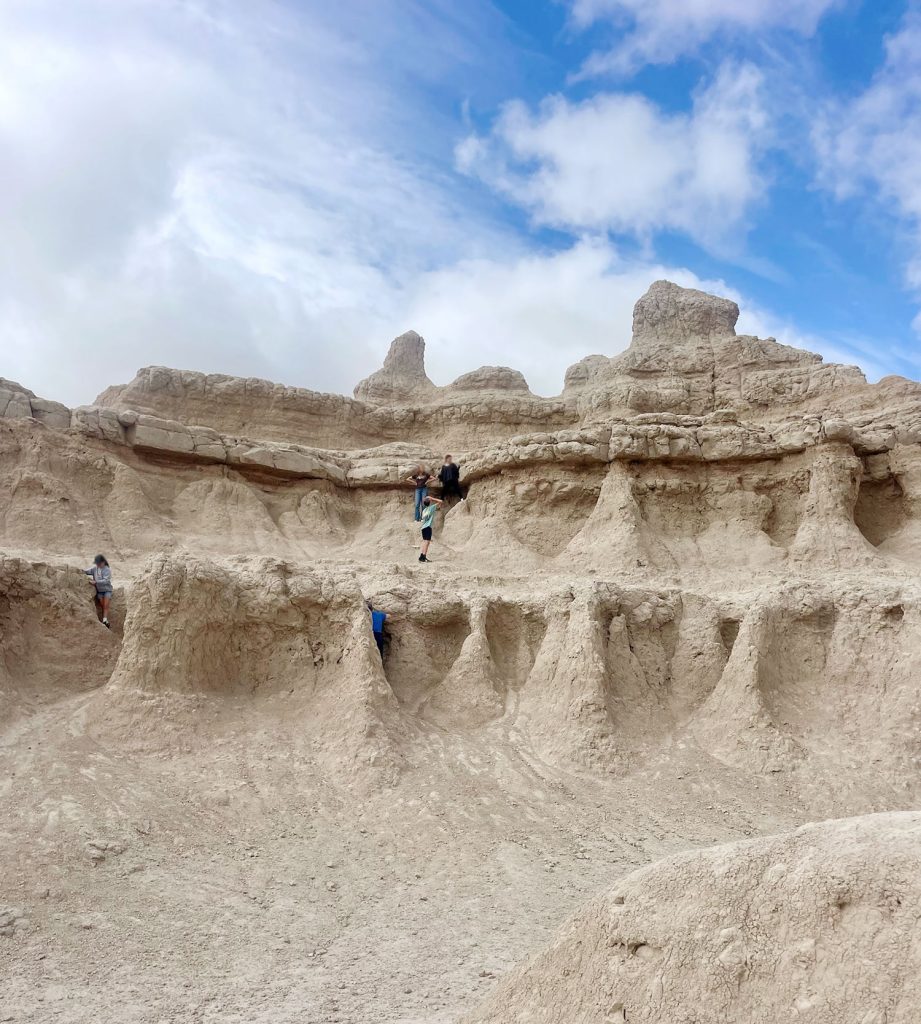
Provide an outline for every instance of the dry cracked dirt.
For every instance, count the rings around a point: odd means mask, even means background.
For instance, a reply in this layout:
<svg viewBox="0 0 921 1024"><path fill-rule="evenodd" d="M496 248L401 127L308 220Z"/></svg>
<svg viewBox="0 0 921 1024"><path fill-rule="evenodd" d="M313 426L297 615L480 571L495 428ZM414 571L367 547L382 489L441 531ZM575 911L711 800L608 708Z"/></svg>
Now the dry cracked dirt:
<svg viewBox="0 0 921 1024"><path fill-rule="evenodd" d="M895 376L869 385L859 371L774 342L735 334L738 307L726 300L659 281L636 303L632 346L618 357L589 356L569 369L560 397L539 398L514 369L484 366L441 388L425 376L423 339L411 332L395 340L385 363L345 398L260 381L153 367L74 410L0 379L0 1022L447 1024L918 1024L921 1008L921 385ZM408 474L419 462L436 469L449 450L460 464L466 495L437 518L431 564L420 564ZM97 622L85 569L102 550L116 579L112 630ZM367 600L389 614L383 662L372 635Z"/></svg>

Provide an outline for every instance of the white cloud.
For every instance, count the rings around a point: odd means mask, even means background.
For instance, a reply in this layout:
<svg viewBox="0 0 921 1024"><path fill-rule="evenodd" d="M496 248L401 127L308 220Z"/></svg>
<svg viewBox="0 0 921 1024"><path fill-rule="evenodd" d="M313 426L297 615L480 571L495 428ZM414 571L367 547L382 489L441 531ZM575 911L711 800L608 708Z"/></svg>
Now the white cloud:
<svg viewBox="0 0 921 1024"><path fill-rule="evenodd" d="M679 230L706 244L719 242L738 229L752 203L762 194L764 183L757 159L770 138L768 120L762 102L762 76L752 65L725 65L708 88L698 93L688 114L668 114L639 94L617 92L598 95L574 104L559 96L546 99L534 114L521 101L507 104L488 137L471 137L461 142L456 154L460 168L483 178L499 191L530 210L538 223L573 230L607 230L644 236L663 229Z"/></svg>
<svg viewBox="0 0 921 1024"><path fill-rule="evenodd" d="M212 0L196 4L163 4L155 0L76 0L64 7L49 0L6 0L0 7L0 143L0 195L0 331L6 342L1 372L53 397L77 403L150 362L279 378L320 389L346 389L377 356L383 323L392 320L404 288L420 273L459 258L518 250L515 239L479 215L459 179L448 179L432 156L447 133L419 99L418 76L450 75L453 63L470 59L467 24L403 0L370 3L354 32L340 32L325 5Z"/></svg>
<svg viewBox="0 0 921 1024"><path fill-rule="evenodd" d="M566 368L591 352L614 356L630 344L633 304L655 279L666 277L686 286L700 287L702 282L686 269L623 259L609 242L599 239L585 239L560 252L527 255L515 260L474 259L422 276L406 297L409 322L425 326L428 372L436 382L443 385L477 366L507 363L522 371L535 393L553 395L561 392Z"/></svg>
<svg viewBox="0 0 921 1024"><path fill-rule="evenodd" d="M641 236L665 226L705 239L737 226L760 192L756 137L763 127L757 75L748 68L727 69L686 116L668 116L641 98L621 95L579 106L556 101L532 116L523 107L514 141L496 135L466 142L468 159L480 169L504 151L513 187L539 218L590 236L559 252L529 251L524 239L482 206L487 200L441 161L456 127L428 101L427 86L483 59L478 0L458 9L447 0L364 0L348 34L337 27L336 14L320 2L246 4L245 0L202 0L194 4L164 4L156 0L2 0L0 12L0 337L4 338L0 372L49 397L80 404L149 363L264 377L344 393L381 362L390 338L412 326L428 338L430 373L441 384L481 364L502 362L522 369L538 393L559 393L566 366L592 351L614 354L628 344L633 303L655 277L726 291L682 268L623 258L598 229L618 225ZM535 160L544 177L524 172L521 159ZM600 213L583 200L593 189Z"/></svg>
<svg viewBox="0 0 921 1024"><path fill-rule="evenodd" d="M822 16L831 9L841 4L842 0L571 0L572 19L580 28L598 22L609 22L623 36L612 49L594 54L586 64L582 74L631 73L644 64L669 63L686 54L693 54L706 42L716 36L737 36L747 33L763 34L769 30L784 29L808 36L812 34Z"/></svg>
<svg viewBox="0 0 921 1024"><path fill-rule="evenodd" d="M900 220L913 254L908 260L905 271L907 284L921 296L921 107L921 12L907 15L899 31L887 40L885 62L866 90L853 100L829 105L815 126L814 138L819 160L819 181L839 199L869 196L882 201ZM920 313L913 326L921 333Z"/></svg>
<svg viewBox="0 0 921 1024"><path fill-rule="evenodd" d="M633 306L653 281L664 278L686 287L696 288L733 299L741 308L737 332L775 338L782 343L822 354L826 360L861 366L874 380L888 372L877 341L870 345L857 339L831 339L803 332L792 322L760 306L721 279L703 279L685 267L623 257L606 238L584 238L561 252L527 255L515 260L475 259L422 276L404 298L410 324L425 325L428 373L437 384L447 384L461 374L481 365L508 363L523 372L533 391L548 396L560 393L566 368L588 354L618 355L630 344Z"/></svg>

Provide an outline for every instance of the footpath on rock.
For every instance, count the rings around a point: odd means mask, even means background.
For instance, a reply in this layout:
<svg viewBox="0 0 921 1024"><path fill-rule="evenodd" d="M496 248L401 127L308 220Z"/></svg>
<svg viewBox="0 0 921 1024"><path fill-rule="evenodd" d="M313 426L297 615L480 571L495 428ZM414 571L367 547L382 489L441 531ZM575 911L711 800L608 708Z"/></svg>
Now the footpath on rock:
<svg viewBox="0 0 921 1024"><path fill-rule="evenodd" d="M551 1024L805 1020L819 1024L911 1024L921 1018L917 875L921 856L921 384L893 377L869 385L858 369L734 331L739 309L730 301L657 281L635 306L633 342L621 356L590 355L568 370L560 396L540 398L515 369L483 366L442 387L426 376L423 338L409 331L349 398L247 379L152 367L73 410L0 378L0 993L0 1021L353 1022ZM431 564L420 564L410 474L418 464L436 469L449 451L460 465L465 497L437 517ZM84 568L104 551L116 580L111 631L97 623ZM367 601L388 614L383 660L373 639Z"/></svg>

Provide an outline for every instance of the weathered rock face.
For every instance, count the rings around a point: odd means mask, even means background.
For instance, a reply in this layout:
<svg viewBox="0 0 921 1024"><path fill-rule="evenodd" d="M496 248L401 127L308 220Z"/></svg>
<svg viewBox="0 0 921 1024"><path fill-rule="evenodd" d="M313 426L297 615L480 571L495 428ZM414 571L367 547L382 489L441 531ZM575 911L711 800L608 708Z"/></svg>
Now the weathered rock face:
<svg viewBox="0 0 921 1024"><path fill-rule="evenodd" d="M12 381L0 377L0 418L20 419L32 418L53 428L66 429L70 424L70 410L62 404L37 397L33 392Z"/></svg>
<svg viewBox="0 0 921 1024"><path fill-rule="evenodd" d="M567 371L566 393L580 393L580 407L586 412L631 410L642 413L665 412L702 415L721 409L732 409L760 417L777 414L783 406L803 405L816 399L867 383L857 367L825 366L819 356L779 344L774 340L735 335L735 325L740 311L734 302L659 280L637 303L634 311L632 344L623 355L610 359L592 355Z"/></svg>
<svg viewBox="0 0 921 1024"><path fill-rule="evenodd" d="M14 718L46 707L78 693L95 690L106 682L118 656L117 636L101 628L97 629L92 600L93 588L88 578L77 570L33 562L0 554L0 721L1 728ZM123 616L120 609L116 620L113 604L113 624L119 633Z"/></svg>
<svg viewBox="0 0 921 1024"><path fill-rule="evenodd" d="M11 889L31 893L66 840L112 852L159 866L168 888L143 888L128 871L77 895L111 900L105 939L135 950L136 921L186 879L159 947L198 957L202 935L241 934L240 839L273 894L271 931L234 944L247 976L255 956L276 986L214 1010L239 1019L277 992L284 1013L368 1021L453 1016L469 998L471 955L480 981L517 960L596 887L664 854L829 817L917 806L921 793L918 663L921 645L921 385L894 377L869 386L858 371L767 340L735 335L735 304L660 281L637 303L631 348L617 356L590 356L571 369L561 398L535 397L517 370L483 366L440 388L425 375L423 339L405 334L351 398L255 380L153 367L73 411L0 380L0 548L0 700L1 862L19 870ZM918 1014L915 893L917 831L887 818L689 856L631 877L500 990L480 1019L498 1024L654 1021L914 1024ZM436 473L447 450L460 466L464 500L448 499L435 522L434 565L420 565L409 474L419 463ZM336 950L337 968L388 954L399 931L399 965L426 973L425 986L382 963L328 997L321 970L304 971L301 949ZM111 559L118 589L111 633L95 621L88 580L77 571L100 549ZM48 976L24 943L16 1018L43 1019ZM125 990L171 1020L187 1012L128 972ZM0 942L28 937L32 908L0 911ZM95 987L73 992L81 1023L111 1017ZM389 616L383 658L372 637L368 599ZM57 903L34 920L68 949ZM160 806L171 776L177 785L172 834ZM276 859L284 823L293 850L287 870ZM320 866L353 872L341 888ZM286 1002L316 978L302 1008ZM198 876L187 843L201 837ZM200 1003L227 988L222 972ZM316 853L319 843L341 843L332 858ZM139 791L154 809L135 815ZM213 899L222 871L227 899Z"/></svg>
<svg viewBox="0 0 921 1024"><path fill-rule="evenodd" d="M771 1024L800 1017L815 1024L914 1023L921 1001L921 945L917 940L921 886L921 814L909 813L866 817L814 825L774 837L686 854L661 861L627 876L570 922L549 949L537 955L503 982L481 1010L463 1019L466 1024L658 1024L670 1022Z"/></svg>
<svg viewBox="0 0 921 1024"><path fill-rule="evenodd" d="M288 554L363 545L356 518L341 519L336 504L399 502L398 489L415 464L439 465L443 451L454 451L467 484L483 483L483 500L464 521L465 542L503 564L533 557L571 557L604 564L627 558L661 566L703 563L718 557L767 565L780 561L838 566L892 559L918 561L916 461L921 437L921 386L897 379L867 386L856 370L824 365L813 355L733 333L737 310L732 302L658 281L637 304L634 342L621 357L589 357L569 376L576 382L562 401L532 396L521 374L504 367L483 367L440 389L425 377L423 340L413 332L395 340L383 369L359 387L370 394L379 384L420 395L419 406L360 401L257 381L152 367L142 371L131 384L104 392L97 406L67 411L5 381L4 424L69 427L74 459L94 461L79 439L103 446L121 470L84 474L79 485L55 470L51 449L64 443L62 434L10 427L8 466L26 459L31 469L10 477L6 533L22 545L31 536L52 544L107 529L114 543L124 536L133 512L103 488L118 486L144 509L144 544L177 530L205 544L223 494L247 509L257 527L231 531L250 538L260 554ZM166 489L154 482L163 459L174 465L178 483ZM178 481L192 475L201 504ZM321 510L317 488L334 488ZM717 541L720 529L738 542L728 546ZM268 508L265 487L278 489Z"/></svg>
<svg viewBox="0 0 921 1024"><path fill-rule="evenodd" d="M633 345L638 347L663 344L676 348L702 340L713 341L717 339L735 336L735 328L739 315L739 308L735 302L693 289L684 288L663 279L653 283L645 294L636 302L633 313Z"/></svg>
<svg viewBox="0 0 921 1024"><path fill-rule="evenodd" d="M382 368L358 384L354 390L354 398L372 403L399 403L422 404L435 387L426 375L424 360L425 343L423 338L414 331L409 331L393 340Z"/></svg>
<svg viewBox="0 0 921 1024"><path fill-rule="evenodd" d="M125 643L98 711L102 732L113 726L133 742L156 749L175 740L136 715L138 692L150 698L204 698L218 702L242 699L294 727L286 742L298 745L309 741L333 772L359 772L373 762L378 772L393 772L399 758L393 743L401 728L396 719L397 702L386 680L368 628L368 613L357 585L275 560L238 562L234 570L197 559L160 556L146 564L134 590ZM173 721L173 732L194 732L195 721Z"/></svg>
<svg viewBox="0 0 921 1024"><path fill-rule="evenodd" d="M418 391L420 406L379 404L262 381L156 367L143 368L129 384L108 389L96 398L95 408L111 410L111 415L142 414L169 421L200 425L234 438L301 444L338 450L367 448L389 442L411 442L433 449L458 449L528 432L536 421L547 427L566 426L575 418L571 406L561 400L547 400L531 395L519 374L502 368L484 374L475 370L471 386L424 389Z"/></svg>
<svg viewBox="0 0 921 1024"><path fill-rule="evenodd" d="M475 392L492 391L500 391L519 392L530 395L530 390L524 377L519 371L507 367L485 366L459 377L449 386L452 391L471 391Z"/></svg>
<svg viewBox="0 0 921 1024"><path fill-rule="evenodd" d="M880 450L905 437L921 439L921 385L895 377L870 386L857 368L822 363L821 357L764 339L735 335L737 308L733 302L659 281L637 302L632 345L619 357L589 356L567 370L563 395L552 400L533 396L521 374L506 367L482 367L438 388L425 375L423 340L412 331L394 341L383 368L358 384L355 400L261 381L151 367L141 371L130 384L108 389L95 401L97 406L207 427L226 436L341 450L365 448L383 443L413 442L433 451L457 451L550 430L569 429L637 416L719 416L725 422L742 418L748 425L788 425L792 416L826 417L841 429L857 431L859 444ZM10 409L27 416L20 398Z"/></svg>

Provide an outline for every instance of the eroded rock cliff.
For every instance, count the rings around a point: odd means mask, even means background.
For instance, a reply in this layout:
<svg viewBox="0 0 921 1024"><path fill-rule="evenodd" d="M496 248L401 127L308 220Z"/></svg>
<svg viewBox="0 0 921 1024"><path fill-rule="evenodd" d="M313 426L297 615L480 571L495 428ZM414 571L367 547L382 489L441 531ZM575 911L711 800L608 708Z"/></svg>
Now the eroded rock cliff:
<svg viewBox="0 0 921 1024"><path fill-rule="evenodd" d="M921 797L919 667L921 636L921 384L894 377L869 385L859 370L734 331L739 309L727 300L657 281L636 305L632 345L618 356L591 355L569 369L561 396L542 399L509 367L480 367L441 387L427 377L423 338L409 331L349 399L261 381L151 367L73 411L0 379L1 758L10 783L0 797L7 828L0 849L20 897L0 921L17 954L15 1013L39 1014L35 950L53 935L82 1020L103 1019L112 1008L69 932L93 892L105 949L130 950L120 992L140 991L165 1020L182 1012L181 995L157 986L148 949L171 950L173 969L229 1019L247 1019L259 985L274 1019L392 1020L452 1018L594 890L663 855L802 825L807 819L913 809ZM693 855L632 876L498 992L478 1021L794 1019L848 1020L842 1000L861 1010L854 1024L908 1021L918 1008L905 913L883 917L878 892L899 892L917 828L887 817ZM450 502L436 526L432 565L419 564L409 471L420 462L436 471L446 450L460 463L466 500ZM740 908L767 860L780 857L789 873L763 883L766 901L792 904L769 920L717 922L721 907ZM112 632L97 623L81 568L102 549L116 574ZM201 955L205 935L229 935L234 971L249 979L233 997ZM237 864L262 858L256 897L272 907L271 924L250 922ZM151 899L187 923L179 936L159 917L136 951L127 938ZM79 866L98 872L127 849L132 868L91 889ZM367 601L389 613L383 659L372 639ZM830 911L818 864L834 864L844 903ZM319 962L335 956L346 987L333 997ZM867 965L854 945L862 921L878 942ZM767 976L786 970L789 980L768 991ZM630 928L616 897L630 890ZM707 924L701 936L691 927L695 905ZM304 974L306 942L318 963ZM27 894L52 889L62 904Z"/></svg>

